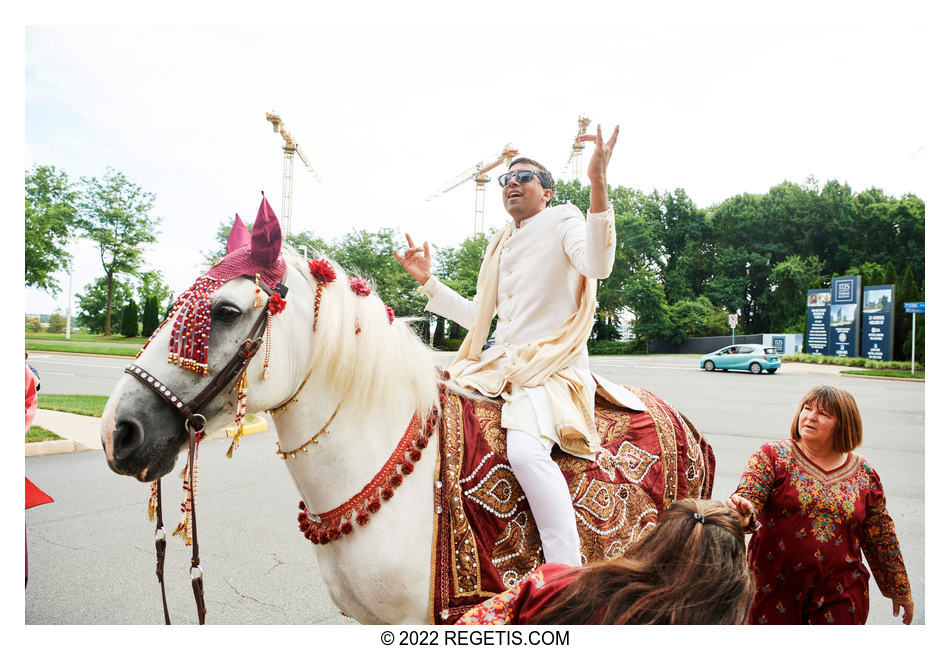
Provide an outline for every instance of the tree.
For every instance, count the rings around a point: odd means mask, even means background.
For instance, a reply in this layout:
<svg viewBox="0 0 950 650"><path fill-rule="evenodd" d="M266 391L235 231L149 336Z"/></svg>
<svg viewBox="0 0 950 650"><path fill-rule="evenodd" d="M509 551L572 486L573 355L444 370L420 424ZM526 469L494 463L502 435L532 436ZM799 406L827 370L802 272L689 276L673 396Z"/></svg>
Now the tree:
<svg viewBox="0 0 950 650"><path fill-rule="evenodd" d="M426 302L424 294L418 290L418 284L397 261L392 253L398 244L396 230L385 228L375 233L362 230L349 232L342 240L334 242L328 251L334 259L351 273L371 280L378 295L387 305L391 306L397 316L423 316ZM428 328L424 326L419 329L427 338Z"/></svg>
<svg viewBox="0 0 950 650"><path fill-rule="evenodd" d="M80 205L78 222L85 236L96 242L99 248L101 262L106 275L106 294L104 332L108 337L111 333L111 322L116 273L137 274L142 252L141 245L156 241L155 230L161 219L150 215L155 196L129 181L122 172L109 168L103 179L82 177L83 191Z"/></svg>
<svg viewBox="0 0 950 650"><path fill-rule="evenodd" d="M910 360L911 325L913 320L912 315L904 312L903 302L918 302L924 299L916 283L913 272L907 267L896 290L895 307L895 324L894 331L895 337L894 346L895 356L904 360ZM918 333L922 326L922 319L918 314L917 321ZM918 348L923 346L922 340L918 342ZM921 356L923 351L921 348L920 352ZM915 358L921 358L920 354Z"/></svg>
<svg viewBox="0 0 950 650"><path fill-rule="evenodd" d="M61 333L65 331L66 327L66 318L58 308L51 316L50 314L48 331L51 333Z"/></svg>
<svg viewBox="0 0 950 650"><path fill-rule="evenodd" d="M58 283L53 276L57 271L68 268L69 254L66 247L75 224L77 194L73 189L65 172L58 171L52 166L37 166L25 176L25 281L27 286L44 290L56 295L60 289Z"/></svg>
<svg viewBox="0 0 950 650"><path fill-rule="evenodd" d="M769 294L767 303L770 322L769 329L774 332L804 332L808 288L816 281L820 281L822 264L816 255L810 256L804 259L797 255L792 255L774 266L769 278L773 285L773 291Z"/></svg>
<svg viewBox="0 0 950 650"><path fill-rule="evenodd" d="M142 332L143 336L150 336L160 325L158 310L159 310L159 298L153 295L146 298L143 306L142 323Z"/></svg>
<svg viewBox="0 0 950 650"><path fill-rule="evenodd" d="M139 331L138 326L138 309L136 303L130 299L126 304L122 311L121 330L121 334L126 337L133 337L138 336Z"/></svg>
<svg viewBox="0 0 950 650"><path fill-rule="evenodd" d="M83 292L76 295L79 299L79 307L76 320L79 325L86 327L93 333L104 333L105 327L109 287L108 277L104 276L83 287ZM132 300L134 294L129 284L123 280L123 275L114 279L110 318L119 319L122 313L115 305L123 305Z"/></svg>
<svg viewBox="0 0 950 650"><path fill-rule="evenodd" d="M673 343L680 343L687 338L696 337L724 335L729 333L728 314L721 309L716 308L705 295L693 300L682 300L678 301L670 307L671 334L668 340Z"/></svg>
<svg viewBox="0 0 950 650"><path fill-rule="evenodd" d="M436 267L434 271L442 282L465 298L472 299L476 295L478 273L490 238L483 233L477 233L468 237L456 248L436 248Z"/></svg>
<svg viewBox="0 0 950 650"><path fill-rule="evenodd" d="M635 275L625 289L625 301L635 313L635 321L632 329L637 337L643 339L647 342L646 348L649 353L649 339L665 339L669 337L672 329L670 317L670 309L663 289L656 278L644 269Z"/></svg>

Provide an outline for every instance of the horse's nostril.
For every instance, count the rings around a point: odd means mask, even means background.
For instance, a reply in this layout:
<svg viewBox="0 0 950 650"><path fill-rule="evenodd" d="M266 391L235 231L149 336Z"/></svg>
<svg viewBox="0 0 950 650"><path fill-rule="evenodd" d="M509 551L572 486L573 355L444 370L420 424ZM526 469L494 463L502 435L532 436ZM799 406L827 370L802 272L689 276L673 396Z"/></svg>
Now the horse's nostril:
<svg viewBox="0 0 950 650"><path fill-rule="evenodd" d="M144 439L144 433L142 427L138 422L131 420L121 420L116 423L115 429L113 435L113 452L115 460L119 460L135 453L142 443Z"/></svg>

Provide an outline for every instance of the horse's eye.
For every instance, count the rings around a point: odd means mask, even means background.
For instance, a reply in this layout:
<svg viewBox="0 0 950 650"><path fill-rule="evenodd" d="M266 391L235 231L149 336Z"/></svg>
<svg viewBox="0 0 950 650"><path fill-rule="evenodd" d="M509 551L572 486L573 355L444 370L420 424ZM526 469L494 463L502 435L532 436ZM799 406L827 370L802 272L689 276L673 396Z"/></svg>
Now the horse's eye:
<svg viewBox="0 0 950 650"><path fill-rule="evenodd" d="M215 307L213 311L213 318L224 321L230 321L238 318L241 314L241 310L232 304L224 303Z"/></svg>

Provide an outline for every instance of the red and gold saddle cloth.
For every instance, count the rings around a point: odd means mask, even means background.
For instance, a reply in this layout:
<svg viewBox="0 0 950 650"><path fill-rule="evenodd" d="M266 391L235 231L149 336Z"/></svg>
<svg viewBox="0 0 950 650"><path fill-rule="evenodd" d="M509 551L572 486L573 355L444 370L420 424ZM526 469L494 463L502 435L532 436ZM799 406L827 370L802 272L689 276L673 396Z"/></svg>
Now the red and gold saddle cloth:
<svg viewBox="0 0 950 650"><path fill-rule="evenodd" d="M509 466L506 454L506 431L500 427L501 402L471 400L449 392L444 405L436 488L430 621L437 624L452 623L474 605L513 586L544 563L539 535L524 495ZM642 412L624 410L598 398L595 406L596 424L604 448L592 462L553 449L553 456L566 477L575 508L584 562L622 555L674 500L711 497L715 460L712 450L699 433L673 407L642 388L630 388L648 409Z"/></svg>

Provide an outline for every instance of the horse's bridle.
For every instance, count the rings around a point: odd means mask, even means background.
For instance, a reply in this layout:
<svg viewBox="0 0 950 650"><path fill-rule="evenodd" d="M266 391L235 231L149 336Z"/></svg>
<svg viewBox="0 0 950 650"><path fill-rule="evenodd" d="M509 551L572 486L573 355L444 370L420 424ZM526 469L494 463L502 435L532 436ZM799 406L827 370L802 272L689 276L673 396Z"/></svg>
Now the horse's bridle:
<svg viewBox="0 0 950 650"><path fill-rule="evenodd" d="M262 344L269 313L266 303L245 340L227 363L197 395L186 403L162 382L135 363L130 363L125 372L136 378L151 389L183 417L189 437L189 489L191 497L191 519L193 552L191 566L191 578L197 608L199 624L204 624L206 610L203 591L203 573L200 566L196 521L194 493L194 461L197 445L204 433L206 418L200 411L228 386L232 386L237 378L243 373ZM157 479L156 564L156 574L161 585L165 623L170 625L164 582L164 562L166 543L161 506L161 479ZM288 287L279 282L273 291L264 284L257 285L269 295L279 293L282 299L286 297ZM253 281L255 276L242 275Z"/></svg>

